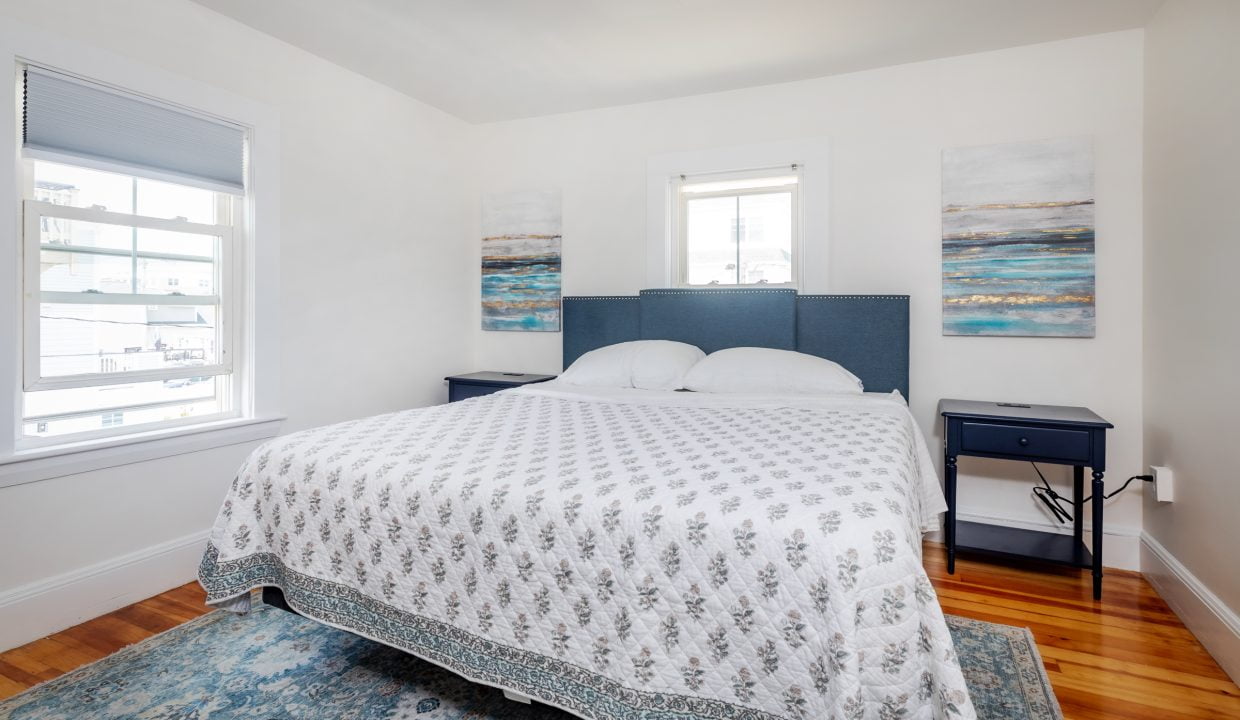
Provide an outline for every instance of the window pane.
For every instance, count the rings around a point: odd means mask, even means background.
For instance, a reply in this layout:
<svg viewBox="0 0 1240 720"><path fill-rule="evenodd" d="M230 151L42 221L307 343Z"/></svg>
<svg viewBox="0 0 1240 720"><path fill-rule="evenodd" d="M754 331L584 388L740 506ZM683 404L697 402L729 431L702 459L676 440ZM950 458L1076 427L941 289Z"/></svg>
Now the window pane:
<svg viewBox="0 0 1240 720"><path fill-rule="evenodd" d="M44 377L97 373L175 368L217 364L216 308L212 306L146 306L61 304L43 303L40 310L41 370Z"/></svg>
<svg viewBox="0 0 1240 720"><path fill-rule="evenodd" d="M686 213L686 280L689 284L698 285L714 283L734 285L737 281L737 246L734 232L737 213L737 197L732 197L689 199L685 202Z"/></svg>
<svg viewBox="0 0 1240 720"><path fill-rule="evenodd" d="M164 218L182 217L192 222L210 224L216 223L216 194L209 190L138 178L137 183L137 214L149 217Z"/></svg>
<svg viewBox="0 0 1240 720"><path fill-rule="evenodd" d="M60 218L42 217L40 242L46 246L60 246L131 251L133 246L134 228L127 226L98 223Z"/></svg>
<svg viewBox="0 0 1240 720"><path fill-rule="evenodd" d="M214 236L149 229L142 228L137 231L139 254L150 253L171 254L213 259L217 254L218 237Z"/></svg>
<svg viewBox="0 0 1240 720"><path fill-rule="evenodd" d="M216 382L212 379L195 378L188 381L167 381L178 385L170 386L164 383L143 383L130 386L114 386L28 393L22 433L28 437L49 437L121 427L127 428L188 417L200 417L223 412L226 408L221 396L215 394ZM35 397L53 394L60 397L47 399ZM58 414L76 413L68 417L53 417Z"/></svg>
<svg viewBox="0 0 1240 720"><path fill-rule="evenodd" d="M109 211L123 213L134 213L134 177L41 161L34 161L34 200L78 207L104 206Z"/></svg>
<svg viewBox="0 0 1240 720"><path fill-rule="evenodd" d="M740 284L775 283L788 283L792 281L792 197L790 192L740 196L739 203L738 229L740 240Z"/></svg>
<svg viewBox="0 0 1240 720"><path fill-rule="evenodd" d="M216 381L214 377L201 376L195 378L127 384L28 392L24 393L23 417L29 421L41 420L52 416L123 409L129 406L169 403L187 403L216 398Z"/></svg>
<svg viewBox="0 0 1240 720"><path fill-rule="evenodd" d="M191 261L138 258L138 293L147 294L213 295L215 291L214 268L213 263Z"/></svg>
<svg viewBox="0 0 1240 720"><path fill-rule="evenodd" d="M214 261L219 247L219 237L50 218L45 218L41 259L41 289L51 291L164 294L211 295L216 293ZM134 284L133 239L136 233L138 243L137 280ZM144 256L149 254L183 256L202 260L187 260ZM49 231L48 222L56 223L56 231Z"/></svg>
<svg viewBox="0 0 1240 720"><path fill-rule="evenodd" d="M40 275L40 288L46 291L76 292L93 291L104 293L130 293L132 274L131 258L126 256L99 255L86 253L42 250L41 254Z"/></svg>

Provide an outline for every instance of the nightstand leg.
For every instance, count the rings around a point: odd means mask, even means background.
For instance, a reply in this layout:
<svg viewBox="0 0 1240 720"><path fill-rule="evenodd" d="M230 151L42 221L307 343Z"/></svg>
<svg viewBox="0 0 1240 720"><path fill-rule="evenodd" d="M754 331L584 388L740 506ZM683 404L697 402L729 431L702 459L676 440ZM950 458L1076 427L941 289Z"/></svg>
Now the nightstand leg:
<svg viewBox="0 0 1240 720"><path fill-rule="evenodd" d="M1082 546L1083 539L1084 497L1084 466L1073 466L1073 488L1074 510L1074 538L1078 551Z"/></svg>
<svg viewBox="0 0 1240 720"><path fill-rule="evenodd" d="M1092 474L1092 540L1093 562L1092 572L1093 580L1093 596L1095 600L1100 600L1102 591L1103 536L1103 513L1104 493L1103 472L1095 470Z"/></svg>
<svg viewBox="0 0 1240 720"><path fill-rule="evenodd" d="M957 475L957 459L955 455L945 454L945 496L947 507L944 531L947 549L948 574L954 574L956 543L956 497Z"/></svg>

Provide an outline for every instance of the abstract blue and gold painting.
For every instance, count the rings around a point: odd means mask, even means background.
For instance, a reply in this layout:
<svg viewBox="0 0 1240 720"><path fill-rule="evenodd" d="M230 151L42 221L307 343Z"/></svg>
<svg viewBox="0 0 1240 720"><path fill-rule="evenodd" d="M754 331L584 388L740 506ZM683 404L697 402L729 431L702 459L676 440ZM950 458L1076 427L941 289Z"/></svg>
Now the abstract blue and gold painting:
<svg viewBox="0 0 1240 720"><path fill-rule="evenodd" d="M1095 238L1092 143L1085 137L948 149L943 152L942 217L943 335L1090 337L1095 336Z"/></svg>
<svg viewBox="0 0 1240 720"><path fill-rule="evenodd" d="M559 332L560 328L561 286L561 196L559 191L529 191L485 196L482 200L482 245L481 326L483 330Z"/></svg>

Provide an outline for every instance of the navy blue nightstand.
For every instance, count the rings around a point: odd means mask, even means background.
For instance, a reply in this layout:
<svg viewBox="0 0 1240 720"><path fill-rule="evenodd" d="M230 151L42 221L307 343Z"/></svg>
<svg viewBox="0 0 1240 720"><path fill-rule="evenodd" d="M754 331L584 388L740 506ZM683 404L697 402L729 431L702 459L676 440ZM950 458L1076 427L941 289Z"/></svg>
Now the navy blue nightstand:
<svg viewBox="0 0 1240 720"><path fill-rule="evenodd" d="M954 573L956 550L1034 559L1092 569L1094 599L1101 599L1105 451L1105 432L1114 426L1085 407L1029 405L944 399L939 402L939 413L944 419L945 469L945 491L948 508L945 529L949 573ZM960 455L1068 465L1073 467L1074 528L1072 536L956 520L957 460ZM1083 545L1084 467L1092 468L1092 553Z"/></svg>
<svg viewBox="0 0 1240 720"><path fill-rule="evenodd" d="M445 377L449 385L449 403L475 397L486 395L506 389L529 384L544 382L554 379L555 375L542 375L523 373L487 372L476 372L474 373Z"/></svg>

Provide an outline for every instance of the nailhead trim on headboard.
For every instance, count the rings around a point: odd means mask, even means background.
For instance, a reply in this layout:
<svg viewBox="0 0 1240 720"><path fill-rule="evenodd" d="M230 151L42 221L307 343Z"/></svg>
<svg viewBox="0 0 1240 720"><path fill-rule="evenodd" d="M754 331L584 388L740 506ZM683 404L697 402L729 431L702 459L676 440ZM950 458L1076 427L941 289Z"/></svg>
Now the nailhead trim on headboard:
<svg viewBox="0 0 1240 720"><path fill-rule="evenodd" d="M698 290L686 289L682 291L671 290L665 291L642 291L648 295L655 294L668 295L679 294L683 292L691 292L695 294L757 294L773 292L796 292L790 289L774 288L772 289L737 290ZM910 295L824 295L820 294L812 295L799 294L796 299L829 300L876 299L899 300L908 300ZM565 300L583 301L588 300L621 300L632 301L639 300L640 296L564 296Z"/></svg>
<svg viewBox="0 0 1240 720"><path fill-rule="evenodd" d="M691 294L697 295L706 294L727 294L731 295L740 294L795 293L795 289L789 288L743 289L703 289L683 288L681 289L653 290L644 290L640 292L644 295L668 295Z"/></svg>
<svg viewBox="0 0 1240 720"><path fill-rule="evenodd" d="M911 297L907 295L798 295L798 299L835 300L866 299L907 300Z"/></svg>
<svg viewBox="0 0 1240 720"><path fill-rule="evenodd" d="M877 299L900 300L907 300L911 297L907 295L811 295L799 294L796 299L828 300ZM692 290L686 289L685 292L716 294L732 294L763 293L780 291L795 292L790 289L775 288L777 289L733 290ZM583 301L588 300L619 300L632 301L639 300L640 296L564 296L565 300ZM642 291L646 294L661 294L665 295L680 294L681 291Z"/></svg>

